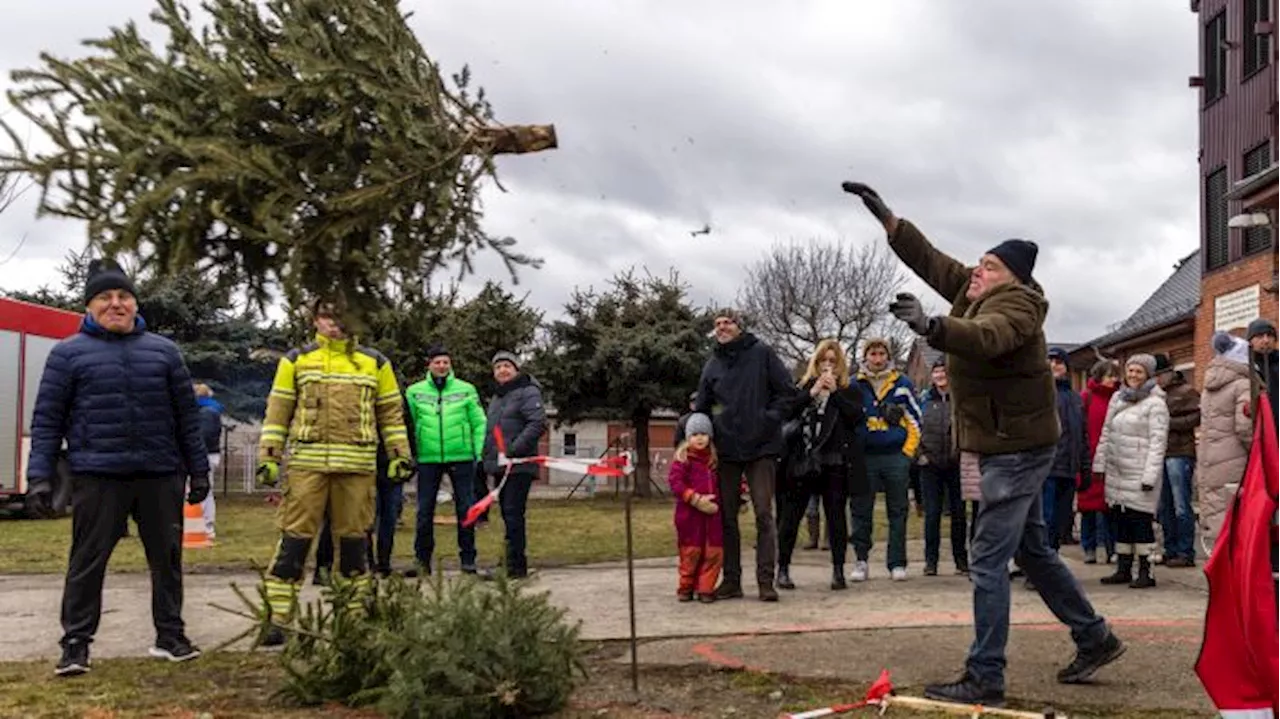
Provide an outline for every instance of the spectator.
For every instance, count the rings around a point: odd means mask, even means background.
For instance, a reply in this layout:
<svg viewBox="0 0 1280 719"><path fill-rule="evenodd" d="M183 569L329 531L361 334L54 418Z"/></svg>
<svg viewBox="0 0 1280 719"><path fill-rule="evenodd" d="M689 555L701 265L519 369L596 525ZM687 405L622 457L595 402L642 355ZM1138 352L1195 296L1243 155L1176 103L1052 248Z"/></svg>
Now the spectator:
<svg viewBox="0 0 1280 719"><path fill-rule="evenodd" d="M861 390L851 379L848 359L836 339L827 339L819 343L800 382L801 389L794 407L788 413L788 441L778 495L779 549L777 588L796 589L788 571L801 520L811 497L820 496L826 512L832 559L832 590L847 589L844 566L848 542L848 530L844 515L851 488L851 478L857 478L857 493L866 494L863 450L861 432L865 422Z"/></svg>
<svg viewBox="0 0 1280 719"><path fill-rule="evenodd" d="M1081 542L1085 564L1097 564L1097 548L1104 548L1104 563L1111 564L1115 553L1115 544L1110 529L1110 524L1103 483L1095 476L1087 486L1079 486L1077 494L1077 505L1081 515ZM1091 468L1096 449L1102 433L1110 402L1119 385L1120 365L1112 360L1101 359L1092 366L1086 388L1081 396L1086 422L1090 461L1087 466Z"/></svg>
<svg viewBox="0 0 1280 719"><path fill-rule="evenodd" d="M952 407L949 380L944 356L940 356L931 369L931 386L925 394L919 457L925 512L925 576L937 575L940 544L940 530L944 497L949 514L951 551L957 574L968 574L967 527L965 501L962 496L959 464L952 429Z"/></svg>
<svg viewBox="0 0 1280 719"><path fill-rule="evenodd" d="M1159 495L1157 490L1162 481L1168 434L1169 414L1164 393L1155 380L1156 359L1149 354L1137 354L1129 357L1125 367L1125 387L1116 393L1111 400L1101 436L1093 461L1093 476L1103 481L1118 553L1116 573L1102 579L1102 584L1126 584L1135 589L1155 587L1157 583L1152 575L1150 556L1154 550L1154 518ZM1136 555L1139 567L1136 578L1132 572Z"/></svg>
<svg viewBox="0 0 1280 719"><path fill-rule="evenodd" d="M201 434L207 451L211 477L216 473L220 465L223 428L222 424L223 406L214 398L212 389L205 383L194 383L194 390L200 413ZM211 490L201 504L207 534L212 541L216 536L215 526L216 512L214 494Z"/></svg>
<svg viewBox="0 0 1280 719"><path fill-rule="evenodd" d="M1249 345L1242 340L1220 331L1213 336L1214 357L1207 368L1200 404L1202 415L1202 433L1198 454L1197 480L1201 510L1200 523L1201 537L1208 552L1213 548L1225 517L1226 509L1244 476L1253 439L1253 424L1250 412L1250 368Z"/></svg>
<svg viewBox="0 0 1280 719"><path fill-rule="evenodd" d="M911 380L891 366L890 346L886 339L870 339L863 347L863 366L857 377L862 394L866 419L865 450L868 491L852 496L852 541L857 556L849 579L857 583L868 579L868 558L873 545L873 512L876 493L884 492L889 524L887 567L894 582L907 579L906 527L909 510L909 471L920 440L920 414Z"/></svg>
<svg viewBox="0 0 1280 719"><path fill-rule="evenodd" d="M1261 389L1267 394L1274 418L1276 416L1277 398L1277 391L1280 385L1280 351L1277 347L1277 333L1275 325L1265 319L1259 318L1248 324L1247 337L1252 355L1252 365L1262 385Z"/></svg>
<svg viewBox="0 0 1280 719"><path fill-rule="evenodd" d="M776 492L776 462L782 450L781 423L796 394L790 374L773 349L743 329L741 317L732 309L719 310L714 319L716 348L704 366L699 384L697 411L712 417L719 461L717 470L724 527L724 577L715 597L719 600L742 598L741 541L738 520L742 500L739 492L740 478L745 474L756 523L756 576L760 601L778 601L774 582L777 557L777 534L772 503Z"/></svg>
<svg viewBox="0 0 1280 719"><path fill-rule="evenodd" d="M145 550L152 581L152 613L156 636L150 655L177 662L198 658L200 651L186 638L182 610L183 595L182 556L183 502L199 505L210 492L208 450L201 434L200 415L188 369L176 344L149 331L138 312L135 285L116 264L98 260L90 262L85 291L86 312L79 333L56 344L48 357L34 404L26 502L35 515L47 514L56 464L65 440L73 481L71 549L61 609L62 654L54 672L60 676L80 675L90 670L89 649L101 618L103 582L108 563L127 517L132 515Z"/></svg>
<svg viewBox="0 0 1280 719"><path fill-rule="evenodd" d="M1193 476L1196 460L1196 430L1201 424L1200 395L1186 381L1182 373L1174 369L1167 355L1159 354L1156 358L1156 380L1164 391L1169 414L1169 428L1160 499L1158 504L1159 522L1162 528L1164 567L1184 568L1196 566L1194 549L1196 520L1192 503L1194 496Z"/></svg>
<svg viewBox="0 0 1280 719"><path fill-rule="evenodd" d="M417 512L414 549L418 568L427 575L431 574L434 549L434 519L438 493L446 474L452 483L461 572L476 574L475 527L464 525L463 519L475 501L475 468L485 443L486 419L475 386L455 376L448 351L441 344L428 348L428 377L408 388L405 395L411 423L415 427L418 470Z"/></svg>
<svg viewBox="0 0 1280 719"><path fill-rule="evenodd" d="M506 456L510 458L536 457L539 441L547 424L540 386L534 378L521 371L518 358L512 352L500 351L492 359L493 374L498 386L488 408L482 455L486 472L494 476L495 484L507 469L499 466L494 429L500 427L506 444ZM510 476L498 497L505 528L505 569L508 577L525 578L529 572L526 550L526 526L525 517L528 499L537 470L534 464L515 464L510 467Z"/></svg>
<svg viewBox="0 0 1280 719"><path fill-rule="evenodd" d="M1086 492L1092 480L1089 463L1090 455L1082 399L1071 387L1068 364L1069 358L1065 350L1055 347L1048 352L1048 359L1055 386L1055 401L1061 432L1056 446L1054 458L1044 490L1044 515L1049 546L1056 550L1063 544L1071 542L1074 525L1074 503L1077 479Z"/></svg>
<svg viewBox="0 0 1280 719"><path fill-rule="evenodd" d="M1078 652L1072 662L1057 674L1059 683L1082 683L1126 650L1096 613L1069 569L1045 542L1041 494L1054 457L1059 428L1043 330L1048 304L1033 274L1037 245L1019 239L1002 241L981 257L976 267L968 267L934 248L911 222L897 218L873 189L861 183L845 182L842 189L858 196L885 228L891 249L928 285L952 303L949 316L928 316L916 297L902 293L889 310L935 348L946 352L955 412L955 430L963 474L980 474L981 503L970 555L975 633L964 675L954 682L926 685L924 692L930 699L1000 706L1004 702L1006 653L1011 602L1008 563L1018 551L1025 572L1056 617L1069 627Z"/></svg>
<svg viewBox="0 0 1280 719"><path fill-rule="evenodd" d="M676 503L674 519L679 557L677 596L680 602L692 601L695 595L704 603L714 602L722 561L722 521L719 515L718 487L714 472L717 462L715 450L711 443L713 428L711 420L705 415L695 413L690 416L688 436L677 448L669 468L668 482Z"/></svg>

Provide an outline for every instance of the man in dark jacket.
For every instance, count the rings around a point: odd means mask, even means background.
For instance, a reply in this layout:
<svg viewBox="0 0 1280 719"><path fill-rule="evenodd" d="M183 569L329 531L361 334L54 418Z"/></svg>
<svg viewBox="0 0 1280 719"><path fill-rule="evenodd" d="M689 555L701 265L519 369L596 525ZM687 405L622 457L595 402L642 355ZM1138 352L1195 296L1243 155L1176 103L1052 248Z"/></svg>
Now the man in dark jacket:
<svg viewBox="0 0 1280 719"><path fill-rule="evenodd" d="M895 216L872 188L860 183L845 182L842 189L857 196L886 229L891 249L927 284L952 303L950 315L929 317L916 297L901 293L889 310L947 357L955 413L953 425L964 471L980 472L982 500L970 553L970 575L973 582L975 635L962 677L953 682L926 686L925 695L939 700L1000 706L1004 703L1006 654L1011 604L1008 563L1018 552L1026 575L1057 618L1069 626L1078 651L1071 664L1058 673L1059 683L1081 683L1122 654L1125 648L1094 609L1072 573L1046 542L1042 511L1042 489L1053 463L1060 431L1043 329L1049 304L1032 276L1037 246L1024 240L1005 240L983 255L973 268L935 249L912 223Z"/></svg>
<svg viewBox="0 0 1280 719"><path fill-rule="evenodd" d="M1043 505L1048 544L1055 550L1071 542L1074 525L1074 501L1077 477L1081 475L1081 491L1086 490L1091 480L1087 430L1081 396L1072 388L1069 372L1069 356L1063 348L1055 347L1048 352L1048 361L1056 392L1055 401L1061 433L1058 439L1052 464L1043 491Z"/></svg>
<svg viewBox="0 0 1280 719"><path fill-rule="evenodd" d="M797 393L791 375L774 351L750 333L744 333L739 313L730 309L719 311L714 319L717 346L703 368L699 386L696 411L713 417L719 465L717 469L724 535L724 576L716 595L717 599L732 599L744 597L741 584L741 541L738 520L740 506L739 480L745 473L757 528L756 577L761 601L778 601L778 594L774 587L777 541L773 504L776 487L776 462L783 449L781 425Z"/></svg>
<svg viewBox="0 0 1280 719"><path fill-rule="evenodd" d="M506 445L504 454L510 458L532 457L538 455L538 444L546 426L546 416L539 384L529 374L521 372L519 359L512 352L502 351L494 355L491 363L497 388L486 413L487 423L482 456L486 472L495 476L495 486L505 468L498 465L498 452L494 429L500 427ZM508 577L521 578L528 576L525 512L532 484L537 474L537 464L514 464L510 470L510 475L498 498L505 527L505 568Z"/></svg>
<svg viewBox="0 0 1280 719"><path fill-rule="evenodd" d="M968 574L967 524L964 501L961 492L958 455L955 451L952 430L952 407L949 380L944 356L937 359L931 370L932 385L925 395L921 421L921 438L918 462L921 468L921 480L925 518L925 576L936 576L940 550L940 527L944 496L947 502L950 525L951 548L957 574Z"/></svg>
<svg viewBox="0 0 1280 719"><path fill-rule="evenodd" d="M1250 323L1247 330L1247 338L1249 342L1255 371L1261 383L1261 390L1267 395L1274 418L1277 410L1277 392L1280 387L1280 351L1277 347L1277 333L1275 325L1266 319L1259 318Z"/></svg>
<svg viewBox="0 0 1280 719"><path fill-rule="evenodd" d="M1195 536L1196 520L1192 504L1194 495L1193 475L1196 464L1196 443L1195 432L1201 421L1200 394L1187 383L1182 373L1174 369L1168 355L1158 353L1155 357L1157 380L1165 392L1165 399L1169 413L1169 425L1162 486L1158 516L1162 528L1164 565L1173 568L1195 567Z"/></svg>
<svg viewBox="0 0 1280 719"><path fill-rule="evenodd" d="M47 512L55 464L64 439L74 480L72 542L61 611L62 655L55 672L64 677L89 671L89 647L100 621L104 575L126 517L133 516L146 551L152 582L152 607L156 638L149 654L176 662L197 658L201 652L187 639L181 614L183 595L182 566L183 501L199 505L210 492L209 464L191 379L179 348L166 338L148 332L138 312L135 285L114 262L91 261L85 291L86 313L80 332L55 346L48 358L36 398L32 420L28 504L38 513Z"/></svg>

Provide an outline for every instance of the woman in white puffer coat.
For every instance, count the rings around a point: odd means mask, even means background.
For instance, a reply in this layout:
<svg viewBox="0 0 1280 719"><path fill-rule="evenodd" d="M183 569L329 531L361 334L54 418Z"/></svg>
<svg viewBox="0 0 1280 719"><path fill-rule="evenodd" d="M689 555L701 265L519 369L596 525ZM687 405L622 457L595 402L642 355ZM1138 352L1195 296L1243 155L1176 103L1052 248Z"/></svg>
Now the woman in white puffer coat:
<svg viewBox="0 0 1280 719"><path fill-rule="evenodd" d="M1151 571L1150 556L1155 547L1154 520L1162 482L1169 421L1169 414L1163 390L1157 386L1154 376L1156 361L1150 354L1137 354L1128 359L1125 369L1125 387L1113 394L1093 461L1093 481L1104 483L1112 534L1115 540L1118 560L1116 573L1101 580L1105 584L1127 584L1132 588L1153 588L1156 583ZM1139 564L1138 576L1132 575L1135 555Z"/></svg>

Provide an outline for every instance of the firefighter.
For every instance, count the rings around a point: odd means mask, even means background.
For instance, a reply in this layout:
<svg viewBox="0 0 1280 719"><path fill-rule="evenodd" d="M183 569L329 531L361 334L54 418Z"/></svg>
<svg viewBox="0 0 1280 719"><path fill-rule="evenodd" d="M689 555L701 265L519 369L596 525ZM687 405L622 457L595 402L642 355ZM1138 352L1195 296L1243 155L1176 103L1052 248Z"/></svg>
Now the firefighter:
<svg viewBox="0 0 1280 719"><path fill-rule="evenodd" d="M288 486L276 515L281 536L264 581L271 626L262 643L273 647L284 642L282 627L291 621L307 555L328 509L333 536L337 538L339 574L356 584L358 597L367 596L372 584L366 557L366 531L373 519L379 433L388 455L388 477L400 484L414 475L399 386L390 361L376 350L364 347L348 336L333 304L319 300L311 307L316 335L313 343L291 351L280 360L270 394L260 442L257 476L264 485L275 486L280 480L280 461L288 449Z"/></svg>

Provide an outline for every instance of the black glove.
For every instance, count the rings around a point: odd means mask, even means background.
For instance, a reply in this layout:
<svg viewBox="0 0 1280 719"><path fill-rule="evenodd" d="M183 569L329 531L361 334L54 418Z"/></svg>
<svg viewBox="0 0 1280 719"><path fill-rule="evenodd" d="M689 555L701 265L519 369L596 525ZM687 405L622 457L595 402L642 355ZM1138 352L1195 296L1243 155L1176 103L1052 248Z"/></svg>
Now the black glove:
<svg viewBox="0 0 1280 719"><path fill-rule="evenodd" d="M1077 492L1086 492L1091 487L1093 480L1091 469L1086 467L1081 470Z"/></svg>
<svg viewBox="0 0 1280 719"><path fill-rule="evenodd" d="M927 316L918 298L909 293L898 293L894 302L889 305L889 311L897 318L905 323L917 334L923 336L929 334L933 319Z"/></svg>
<svg viewBox="0 0 1280 719"><path fill-rule="evenodd" d="M876 191L865 184L847 181L842 184L842 188L845 192L859 196L869 211L883 224L893 217L893 213L882 200Z"/></svg>
<svg viewBox="0 0 1280 719"><path fill-rule="evenodd" d="M902 405L896 404L890 404L884 409L883 418L890 426L896 426L900 424L905 415Z"/></svg>
<svg viewBox="0 0 1280 719"><path fill-rule="evenodd" d="M186 502L191 505L197 505L204 501L210 493L211 487L210 480L207 474L199 476L191 476L189 482L189 489Z"/></svg>
<svg viewBox="0 0 1280 719"><path fill-rule="evenodd" d="M24 497L24 505L27 512L36 517L52 517L52 510L50 502L52 494L52 488L47 480L30 480L27 491Z"/></svg>

